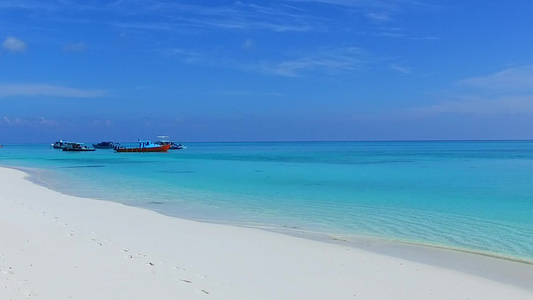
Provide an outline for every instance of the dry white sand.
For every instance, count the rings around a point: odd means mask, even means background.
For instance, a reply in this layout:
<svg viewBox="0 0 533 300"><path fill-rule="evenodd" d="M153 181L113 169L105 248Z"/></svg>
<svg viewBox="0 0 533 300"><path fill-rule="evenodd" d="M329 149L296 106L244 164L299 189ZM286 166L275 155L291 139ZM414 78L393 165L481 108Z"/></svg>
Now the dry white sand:
<svg viewBox="0 0 533 300"><path fill-rule="evenodd" d="M533 299L533 266L504 261L500 263L513 272L516 268L523 286L513 284L513 277L493 280L470 273L368 251L344 245L333 244L298 238L261 230L195 222L165 216L146 210L103 201L67 196L25 180L25 172L0 167L0 299L221 299L481 299ZM531 287L522 283L531 280Z"/></svg>

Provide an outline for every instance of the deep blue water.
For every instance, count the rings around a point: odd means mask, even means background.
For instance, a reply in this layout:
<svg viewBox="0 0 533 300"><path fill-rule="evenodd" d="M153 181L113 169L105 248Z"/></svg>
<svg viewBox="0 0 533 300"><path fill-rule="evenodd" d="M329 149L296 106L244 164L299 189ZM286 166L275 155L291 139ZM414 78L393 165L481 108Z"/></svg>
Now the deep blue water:
<svg viewBox="0 0 533 300"><path fill-rule="evenodd" d="M291 230L301 230L351 238L369 237L447 247L533 261L533 141L444 141L440 142L331 142L227 143L189 143L187 149L158 153L116 153L110 149L84 153L71 153L52 149L47 145L5 145L0 151L0 165L31 168L38 182L64 193L114 201L155 210L165 214L184 218L251 226L262 226Z"/></svg>

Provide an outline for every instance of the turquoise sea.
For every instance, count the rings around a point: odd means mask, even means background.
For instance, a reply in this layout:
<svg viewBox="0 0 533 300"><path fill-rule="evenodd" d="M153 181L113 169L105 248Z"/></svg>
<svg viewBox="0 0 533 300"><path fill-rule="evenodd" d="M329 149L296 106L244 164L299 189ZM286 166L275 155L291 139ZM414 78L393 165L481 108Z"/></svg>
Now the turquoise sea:
<svg viewBox="0 0 533 300"><path fill-rule="evenodd" d="M113 201L154 210L164 214L189 219L273 229L279 231L306 232L349 240L365 237L457 249L533 262L533 141L425 141L421 142L275 142L253 143L187 143L187 149L158 153L116 153L112 150L98 150L94 152L74 153L51 149L49 144L4 145L0 150L0 165L30 170L35 181L63 193Z"/></svg>

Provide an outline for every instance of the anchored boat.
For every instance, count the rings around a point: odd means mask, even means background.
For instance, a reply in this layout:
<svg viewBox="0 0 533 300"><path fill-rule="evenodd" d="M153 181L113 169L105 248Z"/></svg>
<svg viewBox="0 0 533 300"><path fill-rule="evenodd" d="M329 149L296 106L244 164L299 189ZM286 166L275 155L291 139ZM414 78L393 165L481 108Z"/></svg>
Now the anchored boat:
<svg viewBox="0 0 533 300"><path fill-rule="evenodd" d="M93 147L99 149L113 149L119 146L121 144L110 141L103 141L105 142L96 143L98 144L93 144Z"/></svg>
<svg viewBox="0 0 533 300"><path fill-rule="evenodd" d="M51 147L55 149L63 149L63 148L68 142L61 140L59 140L51 144Z"/></svg>
<svg viewBox="0 0 533 300"><path fill-rule="evenodd" d="M164 152L168 151L171 145L164 145L156 144L150 141L145 141L139 140L138 142L138 146L136 147L124 147L122 146L114 148L116 152Z"/></svg>
<svg viewBox="0 0 533 300"><path fill-rule="evenodd" d="M170 145L170 150L178 150L183 149L186 147L181 143L182 142L178 143L171 141L170 140L168 136L158 136L159 140L155 143L161 145Z"/></svg>
<svg viewBox="0 0 533 300"><path fill-rule="evenodd" d="M72 142L66 142L64 146L62 148L63 151L95 151L95 149L87 146L82 143Z"/></svg>

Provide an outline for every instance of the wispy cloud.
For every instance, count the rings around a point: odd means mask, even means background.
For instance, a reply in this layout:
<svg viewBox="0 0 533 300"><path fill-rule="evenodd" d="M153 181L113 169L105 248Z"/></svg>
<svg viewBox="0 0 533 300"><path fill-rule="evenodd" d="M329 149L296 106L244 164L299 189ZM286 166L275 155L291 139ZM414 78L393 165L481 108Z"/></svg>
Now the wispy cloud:
<svg viewBox="0 0 533 300"><path fill-rule="evenodd" d="M189 50L178 48L174 48L172 49L168 49L163 51L166 55L170 55L175 57L179 60L185 63L192 64L197 63L208 64L212 64L207 61L209 56L210 58L211 56L211 61L213 61L213 56L208 55L207 53L203 53L202 51L194 50Z"/></svg>
<svg viewBox="0 0 533 300"><path fill-rule="evenodd" d="M56 7L56 5L55 4L37 0L21 0L19 1L4 1L0 2L0 9L21 9L42 10L47 10Z"/></svg>
<svg viewBox="0 0 533 300"><path fill-rule="evenodd" d="M15 126L29 126L36 127L34 126L45 127L56 127L64 125L64 123L60 121L55 120L46 118L42 116L37 118L26 118L22 119L17 117L18 118L10 118L5 116L0 120L0 125Z"/></svg>
<svg viewBox="0 0 533 300"><path fill-rule="evenodd" d="M224 67L240 69L248 72L278 75L288 77L294 77L302 75L306 72L318 71L330 74L337 74L343 72L361 71L375 62L375 58L364 50L357 47L350 47L328 48L324 47L313 51L294 53L280 53L277 55L287 57L286 59L279 58L276 62L276 58L254 62L242 62L230 57L226 57L221 53L210 53L199 51L192 51L181 49L171 49L167 50L167 55L173 55L183 62L193 64L201 64L220 67ZM246 48L248 42L241 46Z"/></svg>
<svg viewBox="0 0 533 300"><path fill-rule="evenodd" d="M402 29L398 28L379 28L377 33L374 33L373 35L381 37L394 38L402 38L407 37L406 33Z"/></svg>
<svg viewBox="0 0 533 300"><path fill-rule="evenodd" d="M212 2L214 3L198 2L192 4L168 0L152 0L110 1L92 5L85 2L65 1L52 1L44 5L36 1L27 1L14 1L7 4L0 4L0 8L8 9L45 10L51 13L39 17L55 16L53 21L61 21L97 24L105 24L118 27L135 29L173 31L213 29L234 30L266 30L278 32L298 32L323 31L331 25L331 20L326 21L323 16L314 15L308 8L309 4L322 5L334 11L333 16L348 10L352 14L380 23L391 20L392 16L403 12L414 7L431 7L421 1L401 0L290 0L269 1L260 4L237 1L228 3ZM73 16L63 20L64 15ZM117 19L125 20L118 22L111 21ZM79 19L75 16L84 16ZM57 12L62 12L59 17Z"/></svg>
<svg viewBox="0 0 533 300"><path fill-rule="evenodd" d="M278 32L304 32L318 30L320 26L314 17L306 14L300 10L292 9L289 7L281 5L277 2L270 3L269 5L245 4L241 2L236 2L229 6L213 7L207 8L203 6L190 7L191 17L186 20L199 27L238 30L266 30Z"/></svg>
<svg viewBox="0 0 533 300"><path fill-rule="evenodd" d="M428 10L436 10L441 8L432 2L421 0L354 0L289 0L295 2L311 2L348 7L355 8L362 8L371 9L390 12L400 12L408 8L422 8Z"/></svg>
<svg viewBox="0 0 533 300"><path fill-rule="evenodd" d="M27 46L25 42L14 37L8 37L3 41L2 46L3 48L11 52L17 53L18 52L23 52L26 50Z"/></svg>
<svg viewBox="0 0 533 300"><path fill-rule="evenodd" d="M9 118L6 116L5 115L2 119L2 123L8 125L19 125L23 123L23 121L21 119L17 118L11 119L13 118Z"/></svg>
<svg viewBox="0 0 533 300"><path fill-rule="evenodd" d="M217 29L228 30L268 30L278 32L287 32L294 31L298 32L314 30L316 19L312 16L306 14L305 10L301 10L282 4L286 1L274 1L260 5L247 3L238 1L230 3L210 3L188 4L175 1L163 0L147 0L143 1L115 1L94 5L71 2L56 3L54 11L68 11L70 16L82 15L82 18L71 17L67 18L62 17L54 18L54 21L60 21L75 23L103 24L120 28L136 30L169 31L186 32ZM33 6L28 6L27 9L38 9ZM118 19L123 20L119 22L112 21ZM113 15L117 17L108 18Z"/></svg>
<svg viewBox="0 0 533 300"><path fill-rule="evenodd" d="M291 77L298 76L301 72L318 70L330 73L336 73L344 71L362 70L371 60L371 56L361 49L356 47L337 48L336 49L328 48L323 48L313 53L307 54L302 57L291 60L287 60L277 63L261 63L261 70L262 72Z"/></svg>
<svg viewBox="0 0 533 300"><path fill-rule="evenodd" d="M527 65L525 66L521 66L510 68L485 76L469 78L459 81L459 85L472 88L496 90L513 90L513 91L526 89L533 92L533 65Z"/></svg>
<svg viewBox="0 0 533 300"><path fill-rule="evenodd" d="M386 22L391 20L390 15L386 13L380 13L370 12L366 14L366 17L376 22Z"/></svg>
<svg viewBox="0 0 533 300"><path fill-rule="evenodd" d="M40 126L49 127L54 127L62 125L60 124L62 123L55 120L47 119L43 117L41 117L38 119L38 123Z"/></svg>
<svg viewBox="0 0 533 300"><path fill-rule="evenodd" d="M485 76L463 79L456 83L455 88L446 92L449 95L447 100L433 105L411 109L409 112L421 115L431 115L447 113L464 114L481 114L485 115L508 114L533 114L533 65L526 65L509 68Z"/></svg>
<svg viewBox="0 0 533 300"><path fill-rule="evenodd" d="M400 66L396 64L389 65L391 69L401 73L404 74L409 74L411 73L411 69L403 66Z"/></svg>
<svg viewBox="0 0 533 300"><path fill-rule="evenodd" d="M241 49L255 49L262 41L254 35L257 31L266 31L290 33L321 33L339 31L386 37L401 38L410 36L402 28L383 25L394 19L396 15L413 8L425 7L424 0L282 0L263 2L259 4L239 1L229 2L188 2L165 0L124 0L105 1L96 5L80 1L60 0L48 2L46 9L50 13L39 15L40 18L53 18L54 26L59 22L114 28L126 37L129 33L142 35L143 39L140 47L148 47L155 52L171 53L184 62L211 65L233 66L244 70L289 76L298 76L308 71L317 70L333 73L347 71L359 70L368 64L369 55L359 48L334 46L309 53L289 55L287 45L281 45L274 51L257 50L257 61L244 63L242 58L229 51L226 57L221 53L209 53L205 51L187 49L190 45L174 43L175 38L152 40L157 35L152 33L173 33L188 34L200 32L241 31L255 40L247 39L240 45ZM11 8L33 10L41 9L38 1L26 0L16 4L11 4ZM64 51L84 51L88 46L81 42L64 45ZM354 28L353 18L371 19L370 27ZM320 46L320 37L310 43L314 43L306 48L315 48ZM407 69L395 68L401 72L406 73ZM328 12L323 14L322 7ZM314 5L313 10L308 7Z"/></svg>
<svg viewBox="0 0 533 300"><path fill-rule="evenodd" d="M63 49L67 52L82 52L86 50L87 49L87 45L83 42L80 42L76 43L70 43L65 45Z"/></svg>
<svg viewBox="0 0 533 300"><path fill-rule="evenodd" d="M27 96L51 96L56 97L79 98L95 98L104 96L108 94L108 92L103 90L88 90L45 84L0 84L0 97Z"/></svg>
<svg viewBox="0 0 533 300"><path fill-rule="evenodd" d="M246 39L241 45L242 48L245 49L253 49L255 44L255 42L251 39Z"/></svg>

